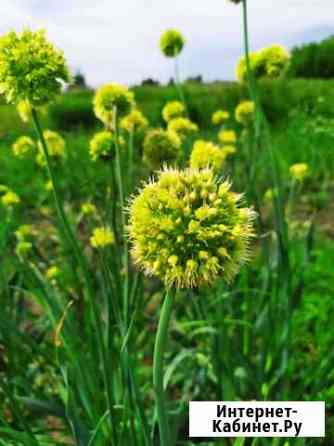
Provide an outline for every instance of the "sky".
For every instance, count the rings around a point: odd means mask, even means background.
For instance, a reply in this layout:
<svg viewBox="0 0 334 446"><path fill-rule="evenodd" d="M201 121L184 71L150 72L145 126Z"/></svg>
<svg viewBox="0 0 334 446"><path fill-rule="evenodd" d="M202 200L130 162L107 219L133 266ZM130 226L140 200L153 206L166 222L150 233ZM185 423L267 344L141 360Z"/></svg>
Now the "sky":
<svg viewBox="0 0 334 446"><path fill-rule="evenodd" d="M13 29L18 31L25 27L34 29L45 28L49 37L59 48L63 49L69 65L73 72L80 70L85 76L88 84L95 87L107 82L118 82L131 85L139 83L146 78L153 78L166 83L173 74L173 62L161 55L158 46L161 33L168 28L178 28L186 38L186 45L179 60L182 78L201 74L205 80L234 79L234 68L242 52L242 7L224 0L38 0L0 0L0 35ZM334 15L333 0L248 0L251 47L252 51L277 42L290 47L294 45L324 38L334 33Z"/></svg>

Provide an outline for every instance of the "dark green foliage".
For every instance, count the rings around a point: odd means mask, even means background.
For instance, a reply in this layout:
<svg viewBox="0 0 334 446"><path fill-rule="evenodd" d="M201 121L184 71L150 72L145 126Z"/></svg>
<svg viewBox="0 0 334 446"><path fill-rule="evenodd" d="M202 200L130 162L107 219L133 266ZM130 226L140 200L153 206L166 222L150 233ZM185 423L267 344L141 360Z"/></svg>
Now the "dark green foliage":
<svg viewBox="0 0 334 446"><path fill-rule="evenodd" d="M292 52L291 62L289 72L290 76L299 78L328 79L334 79L334 36L332 36L318 43L312 43L294 48Z"/></svg>

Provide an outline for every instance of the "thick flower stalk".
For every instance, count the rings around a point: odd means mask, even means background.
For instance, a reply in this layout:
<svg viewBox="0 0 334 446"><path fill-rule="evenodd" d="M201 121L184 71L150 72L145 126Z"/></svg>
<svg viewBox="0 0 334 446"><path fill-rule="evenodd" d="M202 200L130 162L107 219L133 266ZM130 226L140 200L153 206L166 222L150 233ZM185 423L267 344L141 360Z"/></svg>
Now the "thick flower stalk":
<svg viewBox="0 0 334 446"><path fill-rule="evenodd" d="M21 136L16 140L12 146L12 150L14 155L19 158L23 158L34 153L36 150L36 144L33 139L27 136Z"/></svg>
<svg viewBox="0 0 334 446"><path fill-rule="evenodd" d="M245 126L248 126L253 122L255 114L255 105L253 101L243 101L236 107L235 111L235 115L236 121Z"/></svg>
<svg viewBox="0 0 334 446"><path fill-rule="evenodd" d="M106 126L111 127L114 122L114 112L116 111L117 118L119 119L129 114L134 106L134 94L125 86L114 83L110 83L99 88L96 92L93 102L94 110L96 117L102 121Z"/></svg>
<svg viewBox="0 0 334 446"><path fill-rule="evenodd" d="M132 253L134 260L144 271L147 275L154 275L160 278L167 287L188 288L211 284L220 277L228 282L232 280L241 267L249 258L249 242L254 235L253 222L255 214L252 210L241 206L241 195L231 192L229 183L218 178L211 169L196 170L191 168L183 171L169 169L161 171L157 181L148 183L137 197L131 202L129 233L132 243Z"/></svg>
<svg viewBox="0 0 334 446"><path fill-rule="evenodd" d="M160 48L163 54L167 57L171 57L171 58L175 57L179 55L183 48L185 43L185 39L179 31L175 29L168 29L161 35L160 42Z"/></svg>
<svg viewBox="0 0 334 446"><path fill-rule="evenodd" d="M105 130L107 131L102 131L95 134L90 141L89 147L89 151L92 161L96 161L99 159L105 159L114 158L115 152L114 136L112 132Z"/></svg>
<svg viewBox="0 0 334 446"><path fill-rule="evenodd" d="M144 161L153 169L158 169L165 163L169 164L177 161L181 153L181 142L179 137L173 132L169 132L162 129L153 129L146 134L143 146L143 153Z"/></svg>
<svg viewBox="0 0 334 446"><path fill-rule="evenodd" d="M70 77L63 53L47 40L43 30L33 31L26 29L20 33L10 32L0 39L0 93L4 95L6 99L9 103L17 104L21 101L27 100L34 107L46 104L54 99L61 91L63 83L69 81Z"/></svg>
<svg viewBox="0 0 334 446"><path fill-rule="evenodd" d="M204 168L212 168L214 172L218 173L221 172L226 156L223 151L223 149L211 142L203 140L197 140L194 144L190 157L190 161L189 163L191 168L203 169Z"/></svg>
<svg viewBox="0 0 334 446"><path fill-rule="evenodd" d="M165 122L167 123L173 119L177 118L182 117L185 115L185 107L183 103L179 101L170 101L168 102L167 102L162 111L162 116Z"/></svg>

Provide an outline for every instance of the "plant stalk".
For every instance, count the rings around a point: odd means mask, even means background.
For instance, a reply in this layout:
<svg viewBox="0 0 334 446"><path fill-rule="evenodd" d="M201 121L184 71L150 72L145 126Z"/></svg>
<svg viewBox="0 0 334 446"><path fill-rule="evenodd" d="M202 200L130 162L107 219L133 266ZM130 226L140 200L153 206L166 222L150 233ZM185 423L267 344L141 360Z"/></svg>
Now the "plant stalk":
<svg viewBox="0 0 334 446"><path fill-rule="evenodd" d="M160 446L171 446L169 429L165 403L165 398L163 384L163 360L166 344L169 324L171 316L174 298L174 294L172 290L167 290L165 300L162 307L157 331L154 350L153 373L153 381L156 399L157 414L158 420L160 439Z"/></svg>

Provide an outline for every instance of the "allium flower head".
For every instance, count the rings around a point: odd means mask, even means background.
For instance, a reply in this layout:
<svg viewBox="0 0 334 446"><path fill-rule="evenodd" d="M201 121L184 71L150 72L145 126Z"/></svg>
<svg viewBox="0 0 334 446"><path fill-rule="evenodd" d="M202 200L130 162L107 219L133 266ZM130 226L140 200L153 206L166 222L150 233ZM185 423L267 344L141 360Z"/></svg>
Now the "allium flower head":
<svg viewBox="0 0 334 446"><path fill-rule="evenodd" d="M27 136L20 136L14 143L12 147L13 152L16 157L22 158L29 154L34 153L36 149L36 145L32 138L31 138Z"/></svg>
<svg viewBox="0 0 334 446"><path fill-rule="evenodd" d="M303 181L304 179L307 175L309 171L309 167L308 164L304 163L297 163L290 166L290 173L293 179L294 179L297 181Z"/></svg>
<svg viewBox="0 0 334 446"><path fill-rule="evenodd" d="M28 241L24 240L19 240L17 244L16 245L15 252L18 257L22 259L30 253L33 247L32 243Z"/></svg>
<svg viewBox="0 0 334 446"><path fill-rule="evenodd" d="M259 51L258 58L258 64L264 68L262 68L266 75L271 78L275 78L279 77L286 68L288 64L290 59L290 55L286 48L277 44L271 46L263 49Z"/></svg>
<svg viewBox="0 0 334 446"><path fill-rule="evenodd" d="M275 78L279 77L284 72L288 65L290 57L289 53L282 45L273 45L271 46L252 53L249 56L250 67L255 78L265 78L263 77ZM243 55L238 64L236 70L236 75L239 82L245 82L247 79L247 69L245 57Z"/></svg>
<svg viewBox="0 0 334 446"><path fill-rule="evenodd" d="M1 197L1 202L4 207L9 207L9 208L20 203L20 201L21 201L19 196L11 190L7 188L4 189L4 193Z"/></svg>
<svg viewBox="0 0 334 446"><path fill-rule="evenodd" d="M181 117L183 116L185 112L185 108L183 103L179 101L170 101L165 105L162 111L162 116L165 122L167 122L167 123L171 120L175 118Z"/></svg>
<svg viewBox="0 0 334 446"><path fill-rule="evenodd" d="M64 158L66 154L65 150L66 146L65 141L60 134L54 131L48 130L43 131L44 140L45 139L50 157L58 159ZM37 163L41 166L45 166L46 162L43 151L41 142L39 141L38 145L39 149L39 152L36 159Z"/></svg>
<svg viewBox="0 0 334 446"><path fill-rule="evenodd" d="M114 110L116 110L117 118L121 118L129 114L134 104L134 94L125 86L114 83L110 83L99 88L96 92L93 102L95 115L99 119L107 126L112 126L114 115Z"/></svg>
<svg viewBox="0 0 334 446"><path fill-rule="evenodd" d="M222 149L218 146L208 141L203 140L199 140L194 143L190 158L190 167L199 169L208 168L208 167L213 169L213 171L217 173L221 171L225 160L225 156Z"/></svg>
<svg viewBox="0 0 334 446"><path fill-rule="evenodd" d="M90 243L92 247L97 248L103 248L107 246L115 244L114 243L114 235L111 229L107 227L99 227L95 228L91 237L90 238Z"/></svg>
<svg viewBox="0 0 334 446"><path fill-rule="evenodd" d="M45 275L48 280L53 281L57 279L61 273L61 271L59 267L55 265L54 265L52 266L51 266L46 270Z"/></svg>
<svg viewBox="0 0 334 446"><path fill-rule="evenodd" d="M47 39L43 30L33 31L27 29L19 33L13 32L9 32L0 39L0 93L5 95L7 101L16 104L23 100L28 100L32 106L38 106L43 105L51 101L61 92L62 82L68 82L70 78L69 72L62 52L55 48Z"/></svg>
<svg viewBox="0 0 334 446"><path fill-rule="evenodd" d="M226 158L235 154L236 152L236 147L232 145L224 145L221 149L222 153L223 153L225 158Z"/></svg>
<svg viewBox="0 0 334 446"><path fill-rule="evenodd" d="M104 159L109 158L113 158L115 149L114 142L114 136L111 132L106 130L107 131L102 131L95 134L90 141L89 152L92 159L94 161L101 158Z"/></svg>
<svg viewBox="0 0 334 446"><path fill-rule="evenodd" d="M187 118L182 117L178 117L173 119L168 122L168 131L176 133L180 138L182 140L187 137L197 132L198 132L198 126Z"/></svg>
<svg viewBox="0 0 334 446"><path fill-rule="evenodd" d="M242 56L239 61L236 68L236 75L237 79L240 83L244 83L247 79L247 70L246 57ZM250 69L251 69L254 76L257 77L258 59L258 53L254 52L249 54L249 59Z"/></svg>
<svg viewBox="0 0 334 446"><path fill-rule="evenodd" d="M148 125L148 121L141 111L137 109L134 109L126 116L121 120L120 125L121 128L129 133L134 132L138 132L144 130Z"/></svg>
<svg viewBox="0 0 334 446"><path fill-rule="evenodd" d="M255 109L255 105L253 101L243 101L236 107L235 114L236 121L246 126L250 124L254 118Z"/></svg>
<svg viewBox="0 0 334 446"><path fill-rule="evenodd" d="M22 121L25 123L29 122L32 118L32 108L31 103L27 100L21 100L17 105L17 111ZM46 115L47 113L47 107L45 106L41 106L39 107L35 107L40 114Z"/></svg>
<svg viewBox="0 0 334 446"><path fill-rule="evenodd" d="M81 209L82 214L87 216L96 214L97 210L95 205L93 203L87 202L82 204Z"/></svg>
<svg viewBox="0 0 334 446"><path fill-rule="evenodd" d="M143 153L144 161L153 169L157 169L165 163L172 163L176 161L179 157L181 152L181 142L179 137L173 132L169 132L162 129L151 129L147 134L144 141L143 148Z"/></svg>
<svg viewBox="0 0 334 446"><path fill-rule="evenodd" d="M231 192L229 183L221 180L209 169L198 170L190 168L182 171L171 169L161 171L157 180L147 184L132 202L129 209L129 236L132 242L132 254L135 262L149 275L158 276L168 287L188 288L213 283L219 276L230 283L241 266L249 257L249 243L254 234L252 223L255 215L252 210L241 206L241 196Z"/></svg>
<svg viewBox="0 0 334 446"><path fill-rule="evenodd" d="M232 145L236 143L236 135L234 130L221 130L218 135L218 138L221 143L225 145L225 144L229 145L233 144Z"/></svg>
<svg viewBox="0 0 334 446"><path fill-rule="evenodd" d="M33 225L24 224L24 225L19 226L17 230L15 231L15 235L19 241L24 240L34 235L35 235L35 229Z"/></svg>
<svg viewBox="0 0 334 446"><path fill-rule="evenodd" d="M168 29L161 35L160 42L160 48L163 54L167 57L175 57L180 54L183 48L185 43L185 39L179 31L175 29Z"/></svg>
<svg viewBox="0 0 334 446"><path fill-rule="evenodd" d="M220 125L227 121L230 117L230 113L228 111L224 110L218 110L214 112L212 116L212 123L215 125Z"/></svg>

